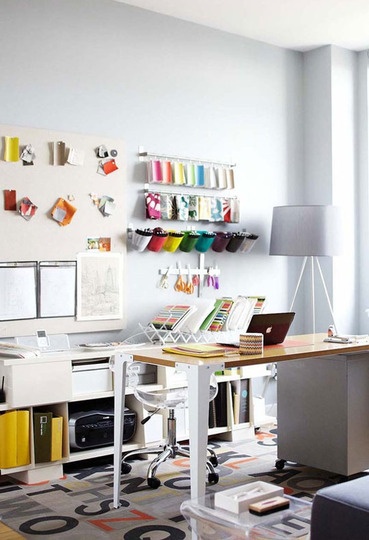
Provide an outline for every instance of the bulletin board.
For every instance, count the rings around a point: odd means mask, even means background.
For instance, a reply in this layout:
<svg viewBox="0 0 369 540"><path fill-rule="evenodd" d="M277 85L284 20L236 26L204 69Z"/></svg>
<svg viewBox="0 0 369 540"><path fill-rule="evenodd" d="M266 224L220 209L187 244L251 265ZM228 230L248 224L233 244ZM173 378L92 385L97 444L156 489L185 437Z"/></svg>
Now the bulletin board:
<svg viewBox="0 0 369 540"><path fill-rule="evenodd" d="M0 268L9 283L14 283L14 289L0 285L1 293L8 303L0 315L0 337L32 335L40 328L50 333L63 333L105 331L125 328L124 283L126 253L125 234L126 227L125 192L126 167L124 142L101 135L81 134L5 125L0 125L0 185L2 193L0 208L2 235L0 257ZM78 287L77 270L78 262L84 253L93 254L96 265L103 268L108 258L116 266L119 259L119 272L116 276L114 302L119 298L119 310L115 304L111 316L107 306L105 316L101 316L101 306L97 305L97 315L95 320L93 307L89 306L89 317L78 317ZM16 283L21 271L12 271L13 263L22 263L26 267L21 270L30 276L29 264L35 265L37 306L35 318L33 301L25 303L24 309L17 295ZM23 310L27 316L22 320ZM15 316L13 321L13 303Z"/></svg>

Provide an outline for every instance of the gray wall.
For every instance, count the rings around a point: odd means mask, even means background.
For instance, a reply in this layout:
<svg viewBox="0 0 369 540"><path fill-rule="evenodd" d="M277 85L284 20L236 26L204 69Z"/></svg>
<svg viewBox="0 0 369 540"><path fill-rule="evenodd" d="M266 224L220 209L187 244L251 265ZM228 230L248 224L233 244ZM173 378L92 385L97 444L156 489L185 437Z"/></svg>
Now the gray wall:
<svg viewBox="0 0 369 540"><path fill-rule="evenodd" d="M205 290L207 296L261 294L267 295L269 311L287 309L290 296L286 259L268 256L272 208L276 205L301 203L303 178L302 113L302 54L275 47L135 8L109 0L2 0L0 4L1 82L0 87L1 123L118 137L124 140L127 148L127 217L122 216L122 236L127 222L142 227L152 226L144 218L143 200L144 166L137 159L138 145L162 153L235 161L237 191L242 201L241 224L228 227L233 230L246 229L261 236L251 254L206 254L206 264L218 264L221 272L219 291ZM158 269L176 263L197 265L197 255L137 253L129 250L127 262L129 325L119 338L137 332L139 322L146 323L162 304L192 299L171 289L165 292L157 288ZM3 235L0 248L6 252L6 241Z"/></svg>

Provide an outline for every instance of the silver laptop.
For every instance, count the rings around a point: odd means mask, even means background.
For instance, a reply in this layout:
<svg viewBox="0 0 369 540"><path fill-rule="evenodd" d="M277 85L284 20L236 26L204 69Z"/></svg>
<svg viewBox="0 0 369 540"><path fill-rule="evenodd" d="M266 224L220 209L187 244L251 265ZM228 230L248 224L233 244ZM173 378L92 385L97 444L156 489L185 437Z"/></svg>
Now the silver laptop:
<svg viewBox="0 0 369 540"><path fill-rule="evenodd" d="M284 313L265 313L253 315L247 330L247 333L261 333L264 337L264 345L273 345L282 343L285 339L295 316L295 312L286 312Z"/></svg>

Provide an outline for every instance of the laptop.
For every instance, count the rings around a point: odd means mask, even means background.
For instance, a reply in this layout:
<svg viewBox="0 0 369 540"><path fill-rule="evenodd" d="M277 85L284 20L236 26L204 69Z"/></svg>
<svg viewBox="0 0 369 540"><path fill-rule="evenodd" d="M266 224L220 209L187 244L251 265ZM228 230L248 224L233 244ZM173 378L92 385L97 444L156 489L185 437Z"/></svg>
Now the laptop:
<svg viewBox="0 0 369 540"><path fill-rule="evenodd" d="M284 313L265 313L253 315L247 330L247 333L261 333L264 337L264 345L273 345L283 343L295 316L295 312L286 312Z"/></svg>

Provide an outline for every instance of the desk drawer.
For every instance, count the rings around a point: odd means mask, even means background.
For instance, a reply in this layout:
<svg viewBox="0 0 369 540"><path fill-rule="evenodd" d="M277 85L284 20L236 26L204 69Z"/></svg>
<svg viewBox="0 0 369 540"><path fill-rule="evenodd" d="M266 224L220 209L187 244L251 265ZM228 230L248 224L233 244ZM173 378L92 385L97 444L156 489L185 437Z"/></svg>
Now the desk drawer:
<svg viewBox="0 0 369 540"><path fill-rule="evenodd" d="M5 380L6 402L11 407L20 407L32 405L40 405L67 401L71 399L71 375L70 360L65 361L53 362L39 362L34 364L6 366L4 370Z"/></svg>
<svg viewBox="0 0 369 540"><path fill-rule="evenodd" d="M72 390L73 396L104 392L108 392L113 390L113 381L112 372L109 368L108 362L102 363L95 363L78 365L78 364L72 366Z"/></svg>

